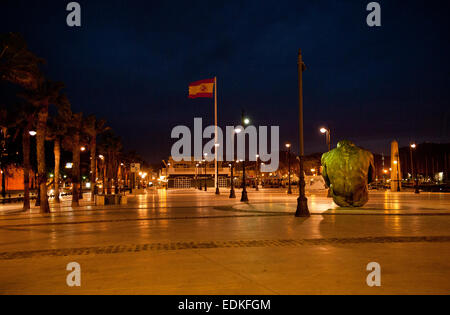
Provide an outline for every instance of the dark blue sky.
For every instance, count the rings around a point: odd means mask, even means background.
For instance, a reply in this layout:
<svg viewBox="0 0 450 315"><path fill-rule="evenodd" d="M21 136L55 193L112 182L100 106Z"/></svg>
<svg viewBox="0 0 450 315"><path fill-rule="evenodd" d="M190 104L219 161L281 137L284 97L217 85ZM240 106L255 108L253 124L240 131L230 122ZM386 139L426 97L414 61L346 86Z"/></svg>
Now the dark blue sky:
<svg viewBox="0 0 450 315"><path fill-rule="evenodd" d="M330 126L334 140L347 138L376 152L388 152L390 140L397 138L404 145L411 141L449 142L450 99L449 84L449 1L378 1L382 8L382 28L368 28L366 6L370 1L331 0L307 1L118 1L78 1L82 7L82 28L67 28L65 7L69 1L2 0L0 7L0 32L21 32L35 53L47 60L46 72L51 79L64 81L74 109L105 118L123 139L128 149L135 149L151 162L167 157L173 142L170 138L171 129L178 124L192 125L195 115L213 123L213 105L211 100L189 100L186 93L189 82L216 76L219 80L219 117L221 126L238 123L241 107L245 108L255 125L280 125L282 141L297 143L297 78L296 61L298 48L302 48L308 70L304 73L306 151L310 153L325 150L325 140L317 130L323 125Z"/></svg>

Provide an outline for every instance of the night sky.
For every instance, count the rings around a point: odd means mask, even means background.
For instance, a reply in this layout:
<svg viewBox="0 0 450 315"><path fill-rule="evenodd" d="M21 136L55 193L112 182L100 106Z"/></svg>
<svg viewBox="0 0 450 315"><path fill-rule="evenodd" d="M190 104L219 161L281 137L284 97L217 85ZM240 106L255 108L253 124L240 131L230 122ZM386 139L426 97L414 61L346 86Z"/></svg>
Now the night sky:
<svg viewBox="0 0 450 315"><path fill-rule="evenodd" d="M173 141L169 134L176 125L193 125L193 117L203 117L208 123L213 124L213 100L188 100L187 93L189 82L217 76L219 81L219 120L221 126L239 124L241 108L245 108L254 125L280 125L280 142L298 143L297 52L301 47L308 68L304 74L305 130L305 147L308 154L326 150L325 139L318 131L323 125L331 128L334 141L346 138L378 153L389 153L390 140L398 139L401 146L413 141L448 142L450 137L449 46L449 1L378 1L382 8L382 28L369 28L366 23L368 1L316 1L123 1L78 1L82 8L82 28L69 28L66 24L66 1L2 0L0 6L0 32L21 32L34 53L48 61L44 69L50 79L64 82L74 110L105 118L123 139L127 149L136 149L147 161L156 162L168 157Z"/></svg>

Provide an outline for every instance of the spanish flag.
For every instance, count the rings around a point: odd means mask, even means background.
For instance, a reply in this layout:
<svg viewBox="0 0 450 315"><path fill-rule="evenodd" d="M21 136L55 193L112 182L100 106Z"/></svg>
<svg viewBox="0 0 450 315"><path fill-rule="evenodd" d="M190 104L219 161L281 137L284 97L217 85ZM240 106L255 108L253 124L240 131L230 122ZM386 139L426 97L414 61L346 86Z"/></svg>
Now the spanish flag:
<svg viewBox="0 0 450 315"><path fill-rule="evenodd" d="M190 84L189 85L189 98L193 99L196 98L213 98L214 87L215 79L205 79L207 80L202 80L194 82Z"/></svg>

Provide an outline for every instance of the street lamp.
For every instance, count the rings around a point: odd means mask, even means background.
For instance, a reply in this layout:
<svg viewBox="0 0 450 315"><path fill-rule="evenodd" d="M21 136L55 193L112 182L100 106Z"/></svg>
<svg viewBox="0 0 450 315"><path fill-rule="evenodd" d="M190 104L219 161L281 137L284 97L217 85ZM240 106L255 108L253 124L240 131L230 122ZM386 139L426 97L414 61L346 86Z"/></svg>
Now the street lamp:
<svg viewBox="0 0 450 315"><path fill-rule="evenodd" d="M328 151L331 151L331 133L330 129L324 127L323 126L320 130L321 133L325 135L326 135L326 139L328 147Z"/></svg>
<svg viewBox="0 0 450 315"><path fill-rule="evenodd" d="M396 165L397 171L397 192L400 192L401 191L400 184L400 177L399 170L400 172L399 165L399 153L397 153L395 157L397 159L395 160L394 161L394 165Z"/></svg>
<svg viewBox="0 0 450 315"><path fill-rule="evenodd" d="M331 132L329 128L322 127L321 129L320 127L320 132L325 135L326 135L326 140L328 148L328 152L332 151L331 150ZM327 197L330 198L332 197L330 187L328 190Z"/></svg>
<svg viewBox="0 0 450 315"><path fill-rule="evenodd" d="M204 153L204 155L205 159L203 161L205 166L204 169L204 173L205 177L204 182L204 190L206 193L207 189L207 163L206 158L208 154L206 153Z"/></svg>
<svg viewBox="0 0 450 315"><path fill-rule="evenodd" d="M29 131L29 135L33 137L37 135L37 132L35 131Z"/></svg>
<svg viewBox="0 0 450 315"><path fill-rule="evenodd" d="M199 163L196 163L195 168L195 174L194 183L194 187L195 187L199 186L197 185L198 181L198 171Z"/></svg>
<svg viewBox="0 0 450 315"><path fill-rule="evenodd" d="M220 195L219 182L219 173L218 166L217 155L217 151L220 146L220 144L219 143L215 143L214 147L215 151L215 158L216 156L215 163L215 184L216 188L215 193L216 195Z"/></svg>
<svg viewBox="0 0 450 315"><path fill-rule="evenodd" d="M243 179L243 189L241 198L241 202L249 202L246 188L246 182L245 163L245 156L243 162L242 160ZM241 121L244 127L250 123L250 121L249 119L245 117L245 113L244 110L242 110Z"/></svg>
<svg viewBox="0 0 450 315"><path fill-rule="evenodd" d="M198 165L197 163L197 174L199 175L198 178L197 182L198 186L198 190L202 191L201 177L200 179L201 175L201 167L202 161L199 161Z"/></svg>
<svg viewBox="0 0 450 315"><path fill-rule="evenodd" d="M298 81L299 103L299 174L299 196L297 202L296 217L309 217L310 213L308 207L305 189L306 183L305 185L304 163L303 165L304 155L304 134L303 126L304 128L303 107L303 71L306 70L306 66L303 61L301 51L299 48L298 55Z"/></svg>
<svg viewBox="0 0 450 315"><path fill-rule="evenodd" d="M414 169L413 152L417 147L418 146L414 143L413 142L410 146L410 151L411 169L412 175L415 179L414 183L415 193L418 194L420 193L419 187L419 183L418 174L417 170ZM415 170L415 172L413 171Z"/></svg>
<svg viewBox="0 0 450 315"><path fill-rule="evenodd" d="M290 157L291 153L291 145L292 144L288 143L285 145L288 150L287 152L288 158L288 189L287 194L291 195L292 194L291 183L291 161Z"/></svg>
<svg viewBox="0 0 450 315"><path fill-rule="evenodd" d="M259 191L259 157L260 157L257 153L256 157L256 161L255 163L256 167L255 172L256 180L255 191Z"/></svg>
<svg viewBox="0 0 450 315"><path fill-rule="evenodd" d="M233 170L234 166L234 162L232 162L228 165L230 166L230 171L231 185L230 194L229 198L236 198L234 184L234 174Z"/></svg>

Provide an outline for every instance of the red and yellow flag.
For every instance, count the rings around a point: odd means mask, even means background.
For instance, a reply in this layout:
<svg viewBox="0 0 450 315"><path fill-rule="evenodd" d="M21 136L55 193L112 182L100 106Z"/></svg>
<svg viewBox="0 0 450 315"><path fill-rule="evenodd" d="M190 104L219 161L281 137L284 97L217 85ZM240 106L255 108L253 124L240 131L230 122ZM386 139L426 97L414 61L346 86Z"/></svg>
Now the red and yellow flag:
<svg viewBox="0 0 450 315"><path fill-rule="evenodd" d="M189 84L189 98L193 99L196 98L213 98L214 86L215 80L213 79L205 79L207 80L202 80L194 82Z"/></svg>

